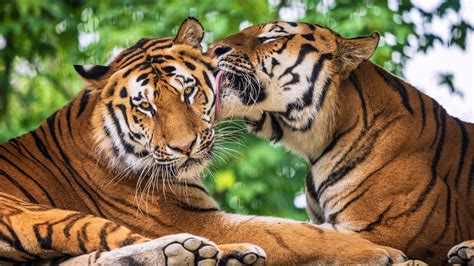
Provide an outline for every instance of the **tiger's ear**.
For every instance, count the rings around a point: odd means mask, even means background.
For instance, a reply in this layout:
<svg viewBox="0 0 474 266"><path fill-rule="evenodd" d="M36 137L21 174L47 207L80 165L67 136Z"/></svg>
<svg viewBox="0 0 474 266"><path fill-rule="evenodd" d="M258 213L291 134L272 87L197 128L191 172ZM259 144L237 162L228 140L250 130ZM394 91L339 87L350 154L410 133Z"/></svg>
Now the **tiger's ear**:
<svg viewBox="0 0 474 266"><path fill-rule="evenodd" d="M110 69L110 67L108 66L94 65L74 65L74 68L79 75L87 81L91 82L98 81L105 77Z"/></svg>
<svg viewBox="0 0 474 266"><path fill-rule="evenodd" d="M372 56L376 49L380 39L380 34L376 32L369 36L360 37L348 39L340 37L338 37L337 42L337 59L340 63L343 76L345 78L355 69L357 68L359 64L368 59Z"/></svg>
<svg viewBox="0 0 474 266"><path fill-rule="evenodd" d="M176 37L175 38L175 43L180 44L186 44L192 46L192 47L201 49L201 42L203 38L204 34L204 29L200 22L196 19L192 17L188 17L188 18L184 20L179 29Z"/></svg>

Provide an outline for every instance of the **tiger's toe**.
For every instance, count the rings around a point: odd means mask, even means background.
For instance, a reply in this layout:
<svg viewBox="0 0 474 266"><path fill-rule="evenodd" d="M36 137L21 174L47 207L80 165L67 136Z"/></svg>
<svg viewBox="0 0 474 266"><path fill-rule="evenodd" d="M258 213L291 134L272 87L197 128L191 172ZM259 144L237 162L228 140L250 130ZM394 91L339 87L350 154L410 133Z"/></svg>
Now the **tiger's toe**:
<svg viewBox="0 0 474 266"><path fill-rule="evenodd" d="M219 262L219 265L234 266L249 265L258 266L265 265L266 259L266 254L263 249L257 246L252 244L244 243L240 244L219 245L219 249L223 250L223 254Z"/></svg>
<svg viewBox="0 0 474 266"><path fill-rule="evenodd" d="M179 234L167 236L144 243L127 246L107 252L104 252L98 255L95 263L99 265L165 265L169 266L186 265L212 266L216 265L220 256L220 250L214 243L206 239L188 234Z"/></svg>
<svg viewBox="0 0 474 266"><path fill-rule="evenodd" d="M448 253L448 259L449 263L454 264L465 264L470 263L474 264L474 240L469 240L461 243L453 247Z"/></svg>

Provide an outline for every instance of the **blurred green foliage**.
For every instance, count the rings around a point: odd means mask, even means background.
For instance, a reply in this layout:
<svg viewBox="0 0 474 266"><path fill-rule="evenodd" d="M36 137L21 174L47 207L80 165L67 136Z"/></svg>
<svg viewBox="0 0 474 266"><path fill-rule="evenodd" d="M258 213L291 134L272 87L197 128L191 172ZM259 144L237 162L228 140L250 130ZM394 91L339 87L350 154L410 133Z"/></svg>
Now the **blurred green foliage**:
<svg viewBox="0 0 474 266"><path fill-rule="evenodd" d="M149 0L145 1L123 0L40 0L0 0L0 143L37 127L47 116L70 100L83 87L82 83L72 68L72 64L104 64L121 49L131 45L142 37L155 37L174 36L182 20L188 16L198 17L206 29L205 45L218 39L237 32L241 27L279 19L279 17L292 17L296 20L327 25L348 38L379 31L384 38L373 60L399 75L411 52L425 52L438 43L445 46L454 45L465 50L466 34L474 28L462 18L451 24L451 37L444 39L429 28L433 20L453 13L458 15L461 7L459 1L452 0L442 1L436 9L428 11L415 6L409 0L395 1L369 0L360 1L344 0L327 1L315 0L229 0L223 1L201 0ZM206 180L211 191L226 210L233 212L281 216L307 220L304 210L295 208L293 202L295 196L302 193L307 166L302 159L291 154L283 148L242 132L242 125L223 124L223 133L229 125L238 129L234 135L239 139L229 138L219 149L218 157L225 157L225 161L216 160ZM440 79L451 91L456 92L452 81L455 77L448 73L443 73ZM421 22L416 23L406 14L417 13Z"/></svg>

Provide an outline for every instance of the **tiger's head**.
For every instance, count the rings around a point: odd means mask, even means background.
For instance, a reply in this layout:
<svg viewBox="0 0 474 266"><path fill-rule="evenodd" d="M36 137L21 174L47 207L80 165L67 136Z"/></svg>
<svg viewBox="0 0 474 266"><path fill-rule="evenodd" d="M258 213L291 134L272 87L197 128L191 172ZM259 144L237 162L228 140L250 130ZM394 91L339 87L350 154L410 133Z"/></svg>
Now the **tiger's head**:
<svg viewBox="0 0 474 266"><path fill-rule="evenodd" d="M370 57L376 49L379 39L378 32L370 36L351 39L343 38L333 31L324 27L306 23L274 22L246 28L239 33L216 42L211 47L210 52L218 61L219 72L217 76L217 81L221 95L222 115L226 117L241 116L250 119L257 117L263 113L278 115L284 125L294 131L306 131L311 129L318 115L324 108L324 101L328 96L328 87L337 86L344 79L362 62ZM259 121L251 121L255 124Z"/></svg>
<svg viewBox="0 0 474 266"><path fill-rule="evenodd" d="M107 66L75 66L76 70L93 89L92 93L99 93L99 99L92 116L93 135L100 154L104 157L111 167L122 172L126 171L143 174L157 173L179 178L195 178L203 169L209 160L215 137L213 126L215 112L216 98L214 89L215 79L213 75L214 66L212 59L205 56L200 45L204 32L203 28L197 20L188 17L182 24L175 38L142 39L131 47L123 51Z"/></svg>

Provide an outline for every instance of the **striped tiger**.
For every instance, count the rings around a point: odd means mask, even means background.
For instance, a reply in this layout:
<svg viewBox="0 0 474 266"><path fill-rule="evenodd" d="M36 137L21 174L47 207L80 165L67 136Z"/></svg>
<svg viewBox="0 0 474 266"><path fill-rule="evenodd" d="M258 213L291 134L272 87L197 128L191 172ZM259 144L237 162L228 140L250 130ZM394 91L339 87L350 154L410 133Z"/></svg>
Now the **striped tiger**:
<svg viewBox="0 0 474 266"><path fill-rule="evenodd" d="M209 52L218 59L219 72L217 76L223 117L243 117L249 129L257 134L278 142L306 158L311 166L306 181L307 212L314 223L339 231L353 232L370 241L402 250L411 258L421 259L435 265L445 263L448 250L457 243L467 240L449 252L449 261L466 262L474 256L474 227L474 125L450 116L438 103L404 81L369 61L379 42L379 33L370 36L347 39L326 27L305 23L272 22L247 28L212 45Z"/></svg>
<svg viewBox="0 0 474 266"><path fill-rule="evenodd" d="M33 131L0 145L0 260L9 263L38 261L71 265L95 264L108 265L247 265L277 264L288 265L318 263L385 263L404 260L403 253L387 247L380 246L354 235L348 235L318 228L311 224L283 219L228 214L222 211L203 186L199 175L210 160L216 136L214 128L217 102L214 72L217 61L203 53L200 44L205 31L197 20L190 18L183 22L175 38L143 39L121 53L107 66L74 66L88 85L71 102L48 118L46 122Z"/></svg>

